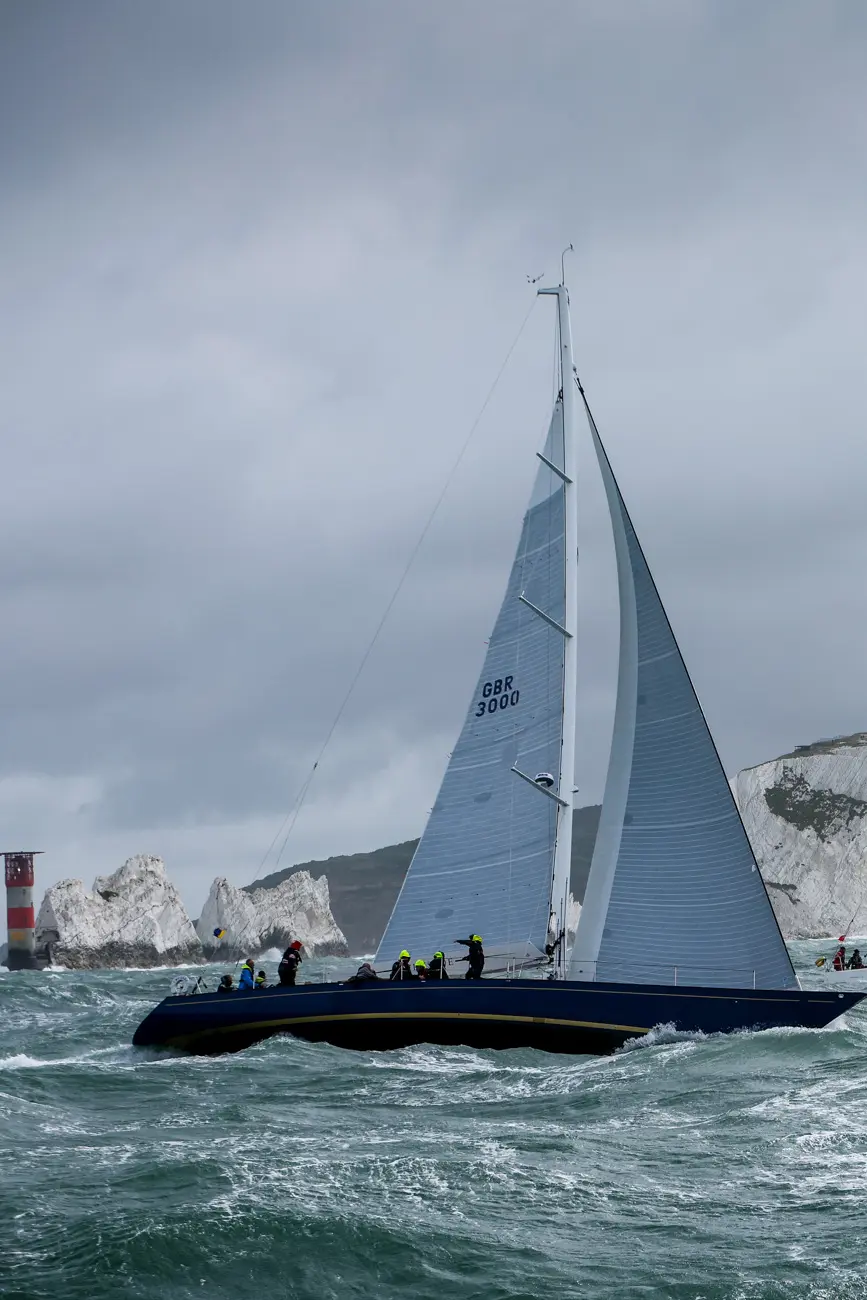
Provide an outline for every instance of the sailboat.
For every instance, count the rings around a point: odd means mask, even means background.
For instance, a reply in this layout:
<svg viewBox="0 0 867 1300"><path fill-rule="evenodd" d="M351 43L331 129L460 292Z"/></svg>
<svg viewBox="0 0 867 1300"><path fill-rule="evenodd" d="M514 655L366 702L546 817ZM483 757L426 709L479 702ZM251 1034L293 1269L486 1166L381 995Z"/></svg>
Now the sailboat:
<svg viewBox="0 0 867 1300"><path fill-rule="evenodd" d="M856 1004L865 994L801 989L710 732L573 363L569 295L562 275L560 284L537 291L556 300L560 383L504 598L458 741L379 947L375 962L390 963L404 948L419 956L442 951L455 972L467 949L455 935L482 935L489 973L480 979L311 983L233 993L169 996L137 1027L133 1044L209 1052L237 1050L280 1032L366 1051L426 1042L492 1048L531 1047L565 1053L605 1053L661 1025L707 1033L825 1025ZM578 658L578 559L577 420L584 411L611 515L618 577L620 642L615 720L601 818L577 928L569 930Z"/></svg>

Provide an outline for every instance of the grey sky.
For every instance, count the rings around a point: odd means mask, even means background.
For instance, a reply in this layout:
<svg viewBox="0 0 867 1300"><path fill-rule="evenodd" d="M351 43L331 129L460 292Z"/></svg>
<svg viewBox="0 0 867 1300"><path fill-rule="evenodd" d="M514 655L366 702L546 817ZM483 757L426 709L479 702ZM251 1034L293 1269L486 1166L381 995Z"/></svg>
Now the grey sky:
<svg viewBox="0 0 867 1300"><path fill-rule="evenodd" d="M862 728L866 471L863 445L867 197L867 13L860 3L471 3L91 2L7 3L0 10L0 407L4 500L0 523L0 829L4 847L41 847L40 881L112 870L131 852L160 852L195 910L216 873L251 879L314 757L456 454L533 298L525 276L556 273L563 244L577 246L569 269L579 370L729 771L822 735ZM550 402L554 313L539 301L336 733L283 860L372 847L418 833L464 712L511 559ZM579 782L589 801L601 791L612 703L615 591L601 496L588 459Z"/></svg>

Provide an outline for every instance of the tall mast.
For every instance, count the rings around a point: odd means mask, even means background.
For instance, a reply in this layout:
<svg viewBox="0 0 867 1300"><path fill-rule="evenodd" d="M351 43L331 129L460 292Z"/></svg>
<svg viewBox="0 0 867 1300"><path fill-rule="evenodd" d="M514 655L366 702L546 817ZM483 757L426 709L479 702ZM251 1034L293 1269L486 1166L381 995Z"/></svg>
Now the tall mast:
<svg viewBox="0 0 867 1300"><path fill-rule="evenodd" d="M563 277L558 288L542 288L537 293L557 295L564 437L565 557L565 633L563 723L558 784L559 802L550 905L555 929L555 978L566 978L567 967L566 932L571 863L577 688L578 519L575 385L568 291Z"/></svg>

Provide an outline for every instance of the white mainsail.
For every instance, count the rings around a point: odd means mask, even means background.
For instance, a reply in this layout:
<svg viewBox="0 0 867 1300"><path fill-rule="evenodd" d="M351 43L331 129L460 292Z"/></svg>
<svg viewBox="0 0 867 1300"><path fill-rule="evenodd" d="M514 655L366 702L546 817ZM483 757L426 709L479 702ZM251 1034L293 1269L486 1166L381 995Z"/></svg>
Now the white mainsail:
<svg viewBox="0 0 867 1300"><path fill-rule="evenodd" d="M566 599L566 496L563 403L557 400L507 587L467 717L376 956L379 961L393 959L404 948L424 957L438 950L458 955L454 939L474 932L482 935L488 957L519 961L541 957L548 937L554 855L563 808L554 788L535 784L536 775L551 774L556 784L560 770L563 728Z"/></svg>

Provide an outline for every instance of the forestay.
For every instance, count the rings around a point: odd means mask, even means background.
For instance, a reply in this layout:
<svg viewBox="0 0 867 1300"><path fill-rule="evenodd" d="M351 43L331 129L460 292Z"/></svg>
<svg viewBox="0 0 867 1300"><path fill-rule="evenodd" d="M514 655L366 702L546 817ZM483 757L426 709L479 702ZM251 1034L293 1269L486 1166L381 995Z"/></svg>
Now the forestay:
<svg viewBox="0 0 867 1300"><path fill-rule="evenodd" d="M621 606L621 646L614 732L602 816L569 971L570 979L728 987L797 988L797 980L718 754L594 423L588 409L592 435L605 486L615 539Z"/></svg>
<svg viewBox="0 0 867 1300"><path fill-rule="evenodd" d="M533 779L542 772L558 776L562 727L564 660L564 634L535 611L562 626L565 601L564 488L562 478L541 462L504 599L458 742L378 951L377 961L393 960L403 947L427 959L435 951L461 953L452 940L475 931L483 937L489 968L502 964L502 959L540 956L546 942L558 804L539 788L513 773L513 765ZM562 405L556 403L543 455L561 471L564 463Z"/></svg>

